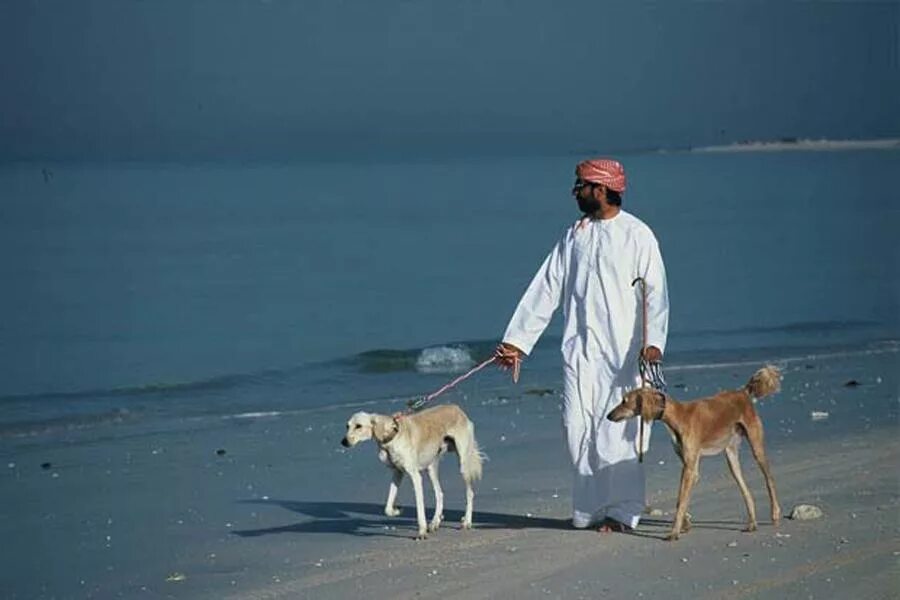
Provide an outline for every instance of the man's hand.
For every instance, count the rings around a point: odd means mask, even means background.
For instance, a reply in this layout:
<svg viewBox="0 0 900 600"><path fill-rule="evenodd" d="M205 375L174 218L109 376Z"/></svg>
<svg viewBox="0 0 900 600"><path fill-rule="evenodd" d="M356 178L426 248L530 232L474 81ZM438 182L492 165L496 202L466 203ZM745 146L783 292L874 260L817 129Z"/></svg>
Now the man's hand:
<svg viewBox="0 0 900 600"><path fill-rule="evenodd" d="M643 350L642 356L646 361L651 362L660 362L662 359L662 353L659 348L653 346L649 346Z"/></svg>
<svg viewBox="0 0 900 600"><path fill-rule="evenodd" d="M500 368L505 370L512 369L512 374L513 382L517 384L519 377L519 373L521 361L524 354L521 350L511 344L501 342L496 348L494 356Z"/></svg>

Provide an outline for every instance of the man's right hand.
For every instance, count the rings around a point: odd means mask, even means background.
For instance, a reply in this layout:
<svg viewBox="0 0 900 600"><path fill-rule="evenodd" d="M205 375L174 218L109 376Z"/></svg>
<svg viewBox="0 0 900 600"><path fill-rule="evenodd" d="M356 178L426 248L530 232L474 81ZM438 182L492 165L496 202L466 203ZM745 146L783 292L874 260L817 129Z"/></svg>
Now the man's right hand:
<svg viewBox="0 0 900 600"><path fill-rule="evenodd" d="M514 384L518 382L521 361L524 355L522 351L512 344L501 342L496 348L494 356L500 368L507 369L512 369L512 376Z"/></svg>

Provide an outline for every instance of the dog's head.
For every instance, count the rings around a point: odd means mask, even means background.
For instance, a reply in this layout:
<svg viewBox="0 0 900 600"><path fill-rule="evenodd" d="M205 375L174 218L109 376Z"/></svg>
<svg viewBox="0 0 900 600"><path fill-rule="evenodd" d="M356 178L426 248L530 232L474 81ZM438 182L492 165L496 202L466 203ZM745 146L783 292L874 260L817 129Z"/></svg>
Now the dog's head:
<svg viewBox="0 0 900 600"><path fill-rule="evenodd" d="M610 421L617 422L635 417L639 415L647 422L661 417L665 404L665 394L651 388L638 388L627 393L620 404L606 416Z"/></svg>
<svg viewBox="0 0 900 600"><path fill-rule="evenodd" d="M345 447L352 447L359 443L373 438L378 442L385 443L391 440L399 430L399 424L397 419L389 416L358 412L351 416L347 424L347 431L340 443Z"/></svg>
<svg viewBox="0 0 900 600"><path fill-rule="evenodd" d="M348 421L345 435L341 441L341 445L345 447L352 447L361 442L371 439L373 434L373 419L374 415L361 411L352 415Z"/></svg>

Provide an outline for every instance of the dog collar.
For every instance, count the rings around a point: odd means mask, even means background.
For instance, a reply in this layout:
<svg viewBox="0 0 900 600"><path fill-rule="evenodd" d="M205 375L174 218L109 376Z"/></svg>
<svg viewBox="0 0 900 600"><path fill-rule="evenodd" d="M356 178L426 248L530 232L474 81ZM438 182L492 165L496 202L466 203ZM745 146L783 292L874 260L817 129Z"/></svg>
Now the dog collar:
<svg viewBox="0 0 900 600"><path fill-rule="evenodd" d="M383 446L390 443L399 433L400 429L400 425L401 415L394 415L393 419L394 425L394 433L379 444Z"/></svg>

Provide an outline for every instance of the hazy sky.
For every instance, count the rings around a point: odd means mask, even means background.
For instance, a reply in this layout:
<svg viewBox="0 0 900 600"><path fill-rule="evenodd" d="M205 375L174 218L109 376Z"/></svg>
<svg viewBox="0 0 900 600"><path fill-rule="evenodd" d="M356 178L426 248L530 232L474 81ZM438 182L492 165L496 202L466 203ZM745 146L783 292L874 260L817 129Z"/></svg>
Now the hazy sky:
<svg viewBox="0 0 900 600"><path fill-rule="evenodd" d="M384 147L428 148L439 151L561 151L694 145L786 137L900 137L900 3L731 2L471 1L418 2L411 0L3 0L0 6L0 159L270 158Z"/></svg>

